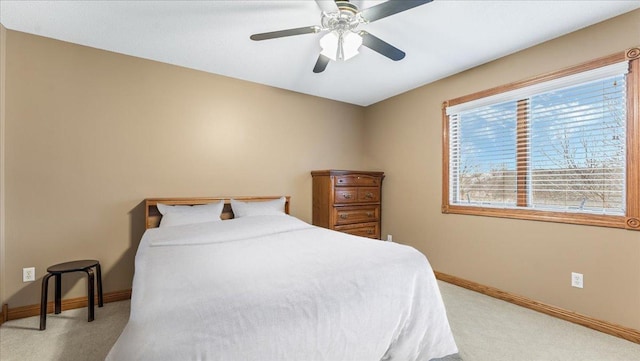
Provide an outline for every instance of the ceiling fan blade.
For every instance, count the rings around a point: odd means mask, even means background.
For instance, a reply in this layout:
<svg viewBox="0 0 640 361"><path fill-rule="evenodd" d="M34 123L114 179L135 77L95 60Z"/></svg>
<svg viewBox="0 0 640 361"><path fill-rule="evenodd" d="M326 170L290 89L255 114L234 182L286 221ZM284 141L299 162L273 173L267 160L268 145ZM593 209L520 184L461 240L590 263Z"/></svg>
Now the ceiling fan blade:
<svg viewBox="0 0 640 361"><path fill-rule="evenodd" d="M402 51L386 42L369 33L365 31L361 31L359 34L363 40L363 45L395 61L398 61L404 58L406 54Z"/></svg>
<svg viewBox="0 0 640 361"><path fill-rule="evenodd" d="M266 40L270 39L290 36L314 33L321 31L321 28L318 26L306 26L308 27L303 27L283 30L263 33L255 34L251 35L250 39L255 41Z"/></svg>
<svg viewBox="0 0 640 361"><path fill-rule="evenodd" d="M314 73L319 73L323 72L326 68L330 60L331 59L327 57L321 54L320 54L316 63L313 70Z"/></svg>
<svg viewBox="0 0 640 361"><path fill-rule="evenodd" d="M371 22L411 9L415 7L429 3L434 0L389 0L389 1L364 9L360 13L361 15L366 21Z"/></svg>
<svg viewBox="0 0 640 361"><path fill-rule="evenodd" d="M330 13L337 12L338 8L335 2L335 0L316 0L316 2L318 6L323 12Z"/></svg>

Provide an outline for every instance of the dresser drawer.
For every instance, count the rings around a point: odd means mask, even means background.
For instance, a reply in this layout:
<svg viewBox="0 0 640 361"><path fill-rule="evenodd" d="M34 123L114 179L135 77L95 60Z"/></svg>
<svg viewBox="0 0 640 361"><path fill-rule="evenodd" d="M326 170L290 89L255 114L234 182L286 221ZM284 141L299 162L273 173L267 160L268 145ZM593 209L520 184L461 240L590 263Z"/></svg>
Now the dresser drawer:
<svg viewBox="0 0 640 361"><path fill-rule="evenodd" d="M334 203L339 204L349 203L353 203L358 202L358 188L336 188L334 192Z"/></svg>
<svg viewBox="0 0 640 361"><path fill-rule="evenodd" d="M335 225L340 225L357 223L376 222L380 220L380 207L376 205L377 206L367 206L345 207L340 207L334 208L335 218Z"/></svg>
<svg viewBox="0 0 640 361"><path fill-rule="evenodd" d="M361 187L357 189L358 194L357 195L358 202L379 202L380 200L380 188L378 187Z"/></svg>
<svg viewBox="0 0 640 361"><path fill-rule="evenodd" d="M380 186L380 178L366 175L352 174L354 175L347 175L335 176L335 186Z"/></svg>
<svg viewBox="0 0 640 361"><path fill-rule="evenodd" d="M336 226L334 229L341 232L359 236L371 238L380 239L379 222L372 222L370 223L365 223L348 225Z"/></svg>

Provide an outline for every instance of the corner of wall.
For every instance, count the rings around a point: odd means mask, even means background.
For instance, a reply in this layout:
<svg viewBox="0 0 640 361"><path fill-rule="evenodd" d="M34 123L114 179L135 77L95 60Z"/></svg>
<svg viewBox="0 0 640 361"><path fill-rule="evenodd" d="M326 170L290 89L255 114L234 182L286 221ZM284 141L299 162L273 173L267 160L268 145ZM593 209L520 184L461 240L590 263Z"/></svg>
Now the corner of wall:
<svg viewBox="0 0 640 361"><path fill-rule="evenodd" d="M0 304L4 304L5 290L5 216L5 150L5 127L6 105L5 97L6 91L6 49L7 29L0 23Z"/></svg>

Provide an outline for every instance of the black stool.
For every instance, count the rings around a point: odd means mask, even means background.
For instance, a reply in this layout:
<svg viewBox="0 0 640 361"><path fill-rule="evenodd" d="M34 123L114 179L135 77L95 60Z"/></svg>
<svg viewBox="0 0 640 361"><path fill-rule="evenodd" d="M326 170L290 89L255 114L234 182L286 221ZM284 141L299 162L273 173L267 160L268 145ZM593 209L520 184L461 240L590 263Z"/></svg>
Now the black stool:
<svg viewBox="0 0 640 361"><path fill-rule="evenodd" d="M103 307L103 298L101 272L99 261L95 260L78 260L54 265L47 268L48 274L43 278L42 285L41 301L40 324L40 330L46 330L46 324L47 305L48 289L48 282L51 277L55 275L55 314L61 313L61 277L63 273L83 271L87 273L88 277L87 283L88 285L88 322L94 321L94 272L92 268L96 268L98 291L98 301L99 307Z"/></svg>

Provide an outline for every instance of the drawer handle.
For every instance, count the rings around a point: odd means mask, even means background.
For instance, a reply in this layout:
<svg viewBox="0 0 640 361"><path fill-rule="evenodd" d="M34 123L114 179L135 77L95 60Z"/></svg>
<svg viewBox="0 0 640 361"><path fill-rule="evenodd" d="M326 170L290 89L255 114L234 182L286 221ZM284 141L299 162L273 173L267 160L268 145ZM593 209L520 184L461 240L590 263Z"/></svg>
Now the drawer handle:
<svg viewBox="0 0 640 361"><path fill-rule="evenodd" d="M343 219L347 219L348 217L348 215L346 214L340 214L340 218Z"/></svg>
<svg viewBox="0 0 640 361"><path fill-rule="evenodd" d="M349 193L343 193L343 197L346 199L348 199L352 198L352 195Z"/></svg>
<svg viewBox="0 0 640 361"><path fill-rule="evenodd" d="M370 229L368 231L367 229L367 234L371 235L372 233L373 235L374 231Z"/></svg>
<svg viewBox="0 0 640 361"><path fill-rule="evenodd" d="M367 217L373 217L373 212L368 212L366 213Z"/></svg>
<svg viewBox="0 0 640 361"><path fill-rule="evenodd" d="M369 192L368 192L366 193L365 194L365 198L369 199L373 198L373 193Z"/></svg>

